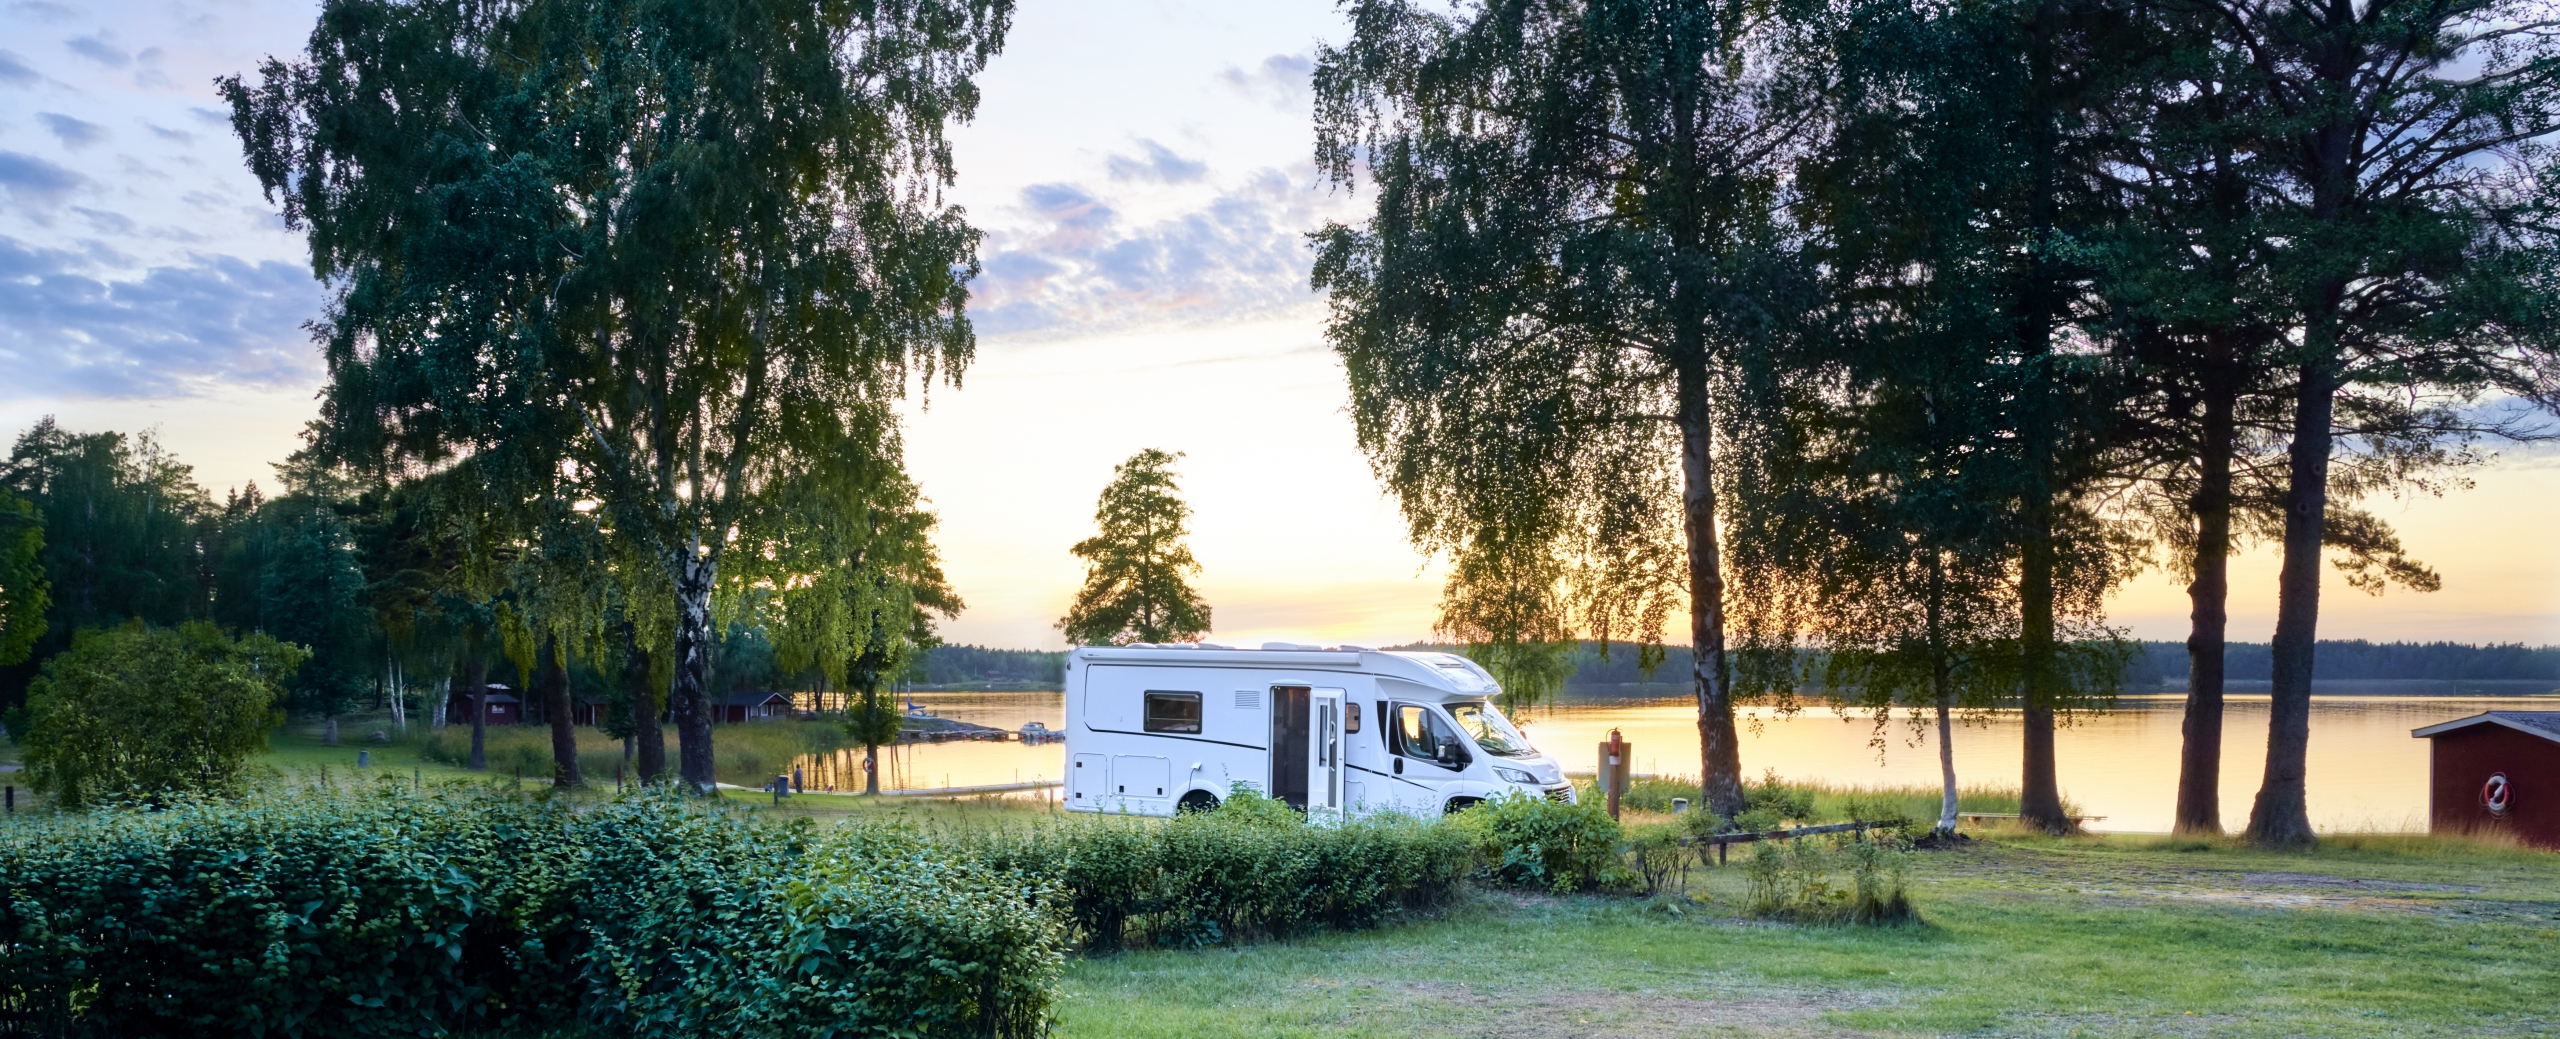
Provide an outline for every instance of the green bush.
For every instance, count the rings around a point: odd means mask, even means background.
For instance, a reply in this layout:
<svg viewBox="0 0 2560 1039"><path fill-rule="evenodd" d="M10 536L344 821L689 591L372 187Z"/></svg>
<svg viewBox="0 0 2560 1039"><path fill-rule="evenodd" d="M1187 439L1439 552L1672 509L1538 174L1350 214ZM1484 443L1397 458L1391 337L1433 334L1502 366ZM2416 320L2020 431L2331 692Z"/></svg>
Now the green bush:
<svg viewBox="0 0 2560 1039"><path fill-rule="evenodd" d="M1036 1035L1045 1029L1060 967L1062 935L1037 905L1051 896L902 832L853 827L830 837L663 795L633 796L581 812L552 801L450 790L414 797L389 784L359 795L305 791L226 804L186 801L156 811L112 810L0 828L0 1010L15 1010L43 1033L331 1036L585 1029L638 1036L862 1034Z"/></svg>
<svg viewBox="0 0 2560 1039"><path fill-rule="evenodd" d="M280 685L309 655L305 649L259 633L234 641L208 623L193 622L176 629L146 627L137 622L122 628L78 632L68 650L48 660L29 688L25 762L30 784L73 810L104 799L238 791L249 756L265 747L266 735L283 720L275 707Z"/></svg>
<svg viewBox="0 0 2560 1039"><path fill-rule="evenodd" d="M1318 927L1361 928L1445 899L1472 868L1472 847L1466 834L1445 822L1382 816L1330 825L1310 825L1294 810L1241 788L1212 811L1167 819L1075 818L1040 827L978 831L963 835L990 866L1019 873L1045 886L1087 949L1110 950L1131 942L1190 947L1298 933Z"/></svg>
<svg viewBox="0 0 2560 1039"><path fill-rule="evenodd" d="M1743 865L1749 885L1747 908L1756 915L1814 923L1896 923L1917 917L1908 895L1909 855L1892 839L1805 839L1757 842Z"/></svg>
<svg viewBox="0 0 2560 1039"><path fill-rule="evenodd" d="M1624 886L1634 879L1619 860L1619 825L1598 802L1566 804L1514 792L1466 809L1455 820L1475 835L1492 877L1499 883L1563 893Z"/></svg>

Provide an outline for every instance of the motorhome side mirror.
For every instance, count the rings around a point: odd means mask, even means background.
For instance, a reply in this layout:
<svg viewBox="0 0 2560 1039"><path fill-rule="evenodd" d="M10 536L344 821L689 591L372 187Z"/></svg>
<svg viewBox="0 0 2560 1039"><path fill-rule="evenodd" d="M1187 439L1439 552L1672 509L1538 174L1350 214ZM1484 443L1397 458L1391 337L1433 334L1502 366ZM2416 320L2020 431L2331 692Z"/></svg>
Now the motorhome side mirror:
<svg viewBox="0 0 2560 1039"><path fill-rule="evenodd" d="M1453 768L1458 766L1461 762L1461 751L1458 741L1452 737L1441 741L1439 752L1439 760L1441 764Z"/></svg>

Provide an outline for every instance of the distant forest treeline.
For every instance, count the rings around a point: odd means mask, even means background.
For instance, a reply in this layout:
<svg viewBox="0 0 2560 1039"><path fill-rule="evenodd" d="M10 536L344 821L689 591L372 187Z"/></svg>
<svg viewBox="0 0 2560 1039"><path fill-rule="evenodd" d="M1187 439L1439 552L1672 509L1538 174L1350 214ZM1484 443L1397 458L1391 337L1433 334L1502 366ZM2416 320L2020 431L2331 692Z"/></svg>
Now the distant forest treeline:
<svg viewBox="0 0 2560 1039"><path fill-rule="evenodd" d="M2319 642L2315 659L2316 680L2560 680L2560 646L2530 647L2521 644L2391 643L2347 640ZM1065 652L994 649L976 646L939 646L930 651L921 674L909 673L921 686L952 688L1059 688L1063 682ZM1594 641L1578 645L1568 687L1592 689L1639 684L1676 685L1684 682L1693 659L1688 647L1664 647L1662 661L1646 676L1634 645L1613 644L1605 655ZM2183 642L2142 641L2124 677L2127 688L2153 687L2186 676L2189 664ZM2271 679L2271 657L2268 643L2228 643L2228 679L2235 681L2266 681ZM1419 644L1394 648L1456 652L1454 645Z"/></svg>
<svg viewBox="0 0 2560 1039"><path fill-rule="evenodd" d="M2529 647L2521 644L2377 643L2361 640L2319 641L2314 666L2315 680L2560 680L2560 646ZM1604 658L1597 643L1585 642L1577 647L1568 688L1590 688L1636 684L1680 684L1693 663L1688 647L1664 647L1664 659L1647 676L1641 668L1635 646L1613 644ZM2141 641L2124 677L2128 689L2155 686L2172 679L2183 680L2189 670L2185 645L2179 641ZM2268 643L2227 643L2227 679L2235 681L2271 680L2271 648ZM1454 651L1453 645L1419 645L1406 648Z"/></svg>
<svg viewBox="0 0 2560 1039"><path fill-rule="evenodd" d="M1033 687L1053 689L1062 687L1066 654L1062 651L1012 650L965 645L945 645L932 648L924 661L921 676L912 670L908 676L922 686L954 688L1016 688Z"/></svg>
<svg viewBox="0 0 2560 1039"><path fill-rule="evenodd" d="M2446 642L2415 643L2323 640L2317 644L2314 660L2314 680L2560 680L2560 646L2529 647L2521 644L2476 645ZM2145 641L2129 678L2135 681L2147 676L2183 679L2189 670L2186 647L2181 642ZM2226 678L2237 681L2271 681L2271 648L2268 643L2226 643Z"/></svg>

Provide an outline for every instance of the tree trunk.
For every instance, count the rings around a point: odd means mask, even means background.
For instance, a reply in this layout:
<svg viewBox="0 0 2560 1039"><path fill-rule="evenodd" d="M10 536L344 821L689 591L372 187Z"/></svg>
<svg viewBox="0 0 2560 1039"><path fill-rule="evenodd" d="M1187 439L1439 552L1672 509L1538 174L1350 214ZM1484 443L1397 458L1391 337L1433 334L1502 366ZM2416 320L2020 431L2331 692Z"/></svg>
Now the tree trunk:
<svg viewBox="0 0 2560 1039"><path fill-rule="evenodd" d="M478 771L486 769L486 716L487 692L484 661L474 654L466 662L466 688L471 696L471 741L467 769Z"/></svg>
<svg viewBox="0 0 2560 1039"><path fill-rule="evenodd" d="M582 785L569 680L559 638L555 635L549 638L542 663L541 679L544 684L546 710L555 764L554 786L571 787Z"/></svg>
<svg viewBox="0 0 2560 1039"><path fill-rule="evenodd" d="M2054 559L2049 522L2032 522L2022 561L2020 588L2023 664L2023 751L2020 813L2022 826L2058 835L2069 832L2074 825L2060 801L2056 766L2054 660L2056 654L2055 623ZM2032 502L2040 521L2048 514L2049 503Z"/></svg>
<svg viewBox="0 0 2560 1039"><path fill-rule="evenodd" d="M623 627L626 655L624 686L629 703L633 736L635 763L635 772L640 782L645 784L657 781L665 771L664 731L657 712L657 691L652 682L652 669L646 652L637 641L636 627L626 621Z"/></svg>
<svg viewBox="0 0 2560 1039"><path fill-rule="evenodd" d="M1956 829L1959 797L1952 745L1951 707L1954 695L1952 670L1946 641L1944 610L1945 586L1945 563L1943 553L1932 550L1930 557L1926 623L1942 779L1942 797L1941 814L1933 832L1939 835L1952 834Z"/></svg>
<svg viewBox="0 0 2560 1039"><path fill-rule="evenodd" d="M1933 832L1940 835L1953 834L1957 828L1959 805L1959 792L1952 745L1952 728L1951 715L1952 693L1942 687L1935 704L1935 712L1939 743L1939 754L1942 776L1942 798L1941 813Z"/></svg>
<svg viewBox="0 0 2560 1039"><path fill-rule="evenodd" d="M2312 363L2301 368L2288 464L2288 481L2277 623L2271 648L2273 669L2267 757L2263 778L2246 835L2253 844L2272 847L2292 847L2317 843L2307 816L2305 784L2309 711L2318 613L2327 480L2331 451L2334 386L2325 364ZM2311 344L2322 357L2334 340L2334 327L2314 327Z"/></svg>
<svg viewBox="0 0 2560 1039"><path fill-rule="evenodd" d="M674 641L673 686L670 699L679 741L679 776L691 792L708 793L716 790L712 738L712 713L708 685L712 634L709 601L715 577L715 564L688 548L687 557L677 561L676 593L679 619Z"/></svg>
<svg viewBox="0 0 2560 1039"><path fill-rule="evenodd" d="M1725 648L1723 594L1712 461L1713 432L1701 343L1691 362L1678 366L1679 420L1682 436L1683 509L1691 601L1693 671L1702 757L1702 800L1707 809L1727 819L1740 815L1746 807L1740 780L1738 741Z"/></svg>
<svg viewBox="0 0 2560 1039"><path fill-rule="evenodd" d="M2207 387L2197 493L2191 506L2197 533L2190 568L2191 634L2186 643L2190 661L2187 699L2182 727L2181 769L2173 825L2176 834L2223 834L2220 812L2219 776L2224 723L2225 666L2228 613L2228 559L2231 547L2232 475L2235 448L2234 393L2219 380Z"/></svg>

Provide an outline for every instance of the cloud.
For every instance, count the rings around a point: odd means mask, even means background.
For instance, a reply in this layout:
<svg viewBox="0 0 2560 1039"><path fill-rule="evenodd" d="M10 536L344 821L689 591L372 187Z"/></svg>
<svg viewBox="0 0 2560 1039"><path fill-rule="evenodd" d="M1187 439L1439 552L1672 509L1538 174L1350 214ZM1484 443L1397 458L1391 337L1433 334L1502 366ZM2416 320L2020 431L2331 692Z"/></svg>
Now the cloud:
<svg viewBox="0 0 2560 1039"><path fill-rule="evenodd" d="M1113 180L1143 180L1171 184L1200 180L1209 169L1205 162L1183 158L1152 139L1139 142L1145 154L1139 158L1116 154L1109 156L1106 166L1109 174Z"/></svg>
<svg viewBox="0 0 2560 1039"><path fill-rule="evenodd" d="M120 235L130 235L136 233L137 225L129 218L115 212L75 206L71 210L78 214L101 234Z"/></svg>
<svg viewBox="0 0 2560 1039"><path fill-rule="evenodd" d="M1143 226L1127 226L1107 203L1081 184L1040 184L1024 189L1016 211L1026 218L1021 225L990 233L983 276L973 287L972 320L983 333L1044 338L1144 325L1188 325L1250 318L1308 305L1313 299L1306 282L1311 257L1301 235L1324 220L1312 170L1296 180L1278 170L1265 170L1197 210Z"/></svg>
<svg viewBox="0 0 2560 1039"><path fill-rule="evenodd" d="M186 265L155 267L133 280L100 280L85 273L89 262L75 253L38 247L0 235L0 367L14 373L5 394L125 399L195 395L218 384L277 386L311 382L321 375L316 354L301 325L318 314L324 294L305 269L282 262L252 263L232 256L192 257Z"/></svg>
<svg viewBox="0 0 2560 1039"><path fill-rule="evenodd" d="M68 148L78 150L105 140L109 135L105 127L59 113L39 112L36 118Z"/></svg>
<svg viewBox="0 0 2560 1039"><path fill-rule="evenodd" d="M11 51L0 49L0 84L23 87L37 85L43 78L25 59Z"/></svg>
<svg viewBox="0 0 2560 1039"><path fill-rule="evenodd" d="M56 207L71 193L86 183L86 179L76 172L35 156L9 151L0 151L0 190L5 190L13 201L23 206Z"/></svg>
<svg viewBox="0 0 2560 1039"><path fill-rule="evenodd" d="M198 136L191 132L163 127L153 123L145 122L144 124L157 138L182 144L192 144Z"/></svg>
<svg viewBox="0 0 2560 1039"><path fill-rule="evenodd" d="M1311 97L1312 59L1304 54L1274 54L1265 58L1258 67L1250 71L1231 66L1220 74L1220 80L1232 89L1284 111L1305 111Z"/></svg>
<svg viewBox="0 0 2560 1039"><path fill-rule="evenodd" d="M65 41L66 46L75 53L111 67L122 68L132 64L132 55L110 42L111 33L103 30L91 36L75 37Z"/></svg>
<svg viewBox="0 0 2560 1039"><path fill-rule="evenodd" d="M76 17L79 13L68 7L39 0L21 0L8 6L11 11L26 13L48 22L68 21Z"/></svg>
<svg viewBox="0 0 2560 1039"><path fill-rule="evenodd" d="M231 125L232 118L231 113L225 110L219 110L200 107L191 107L187 110L197 118L226 128Z"/></svg>

